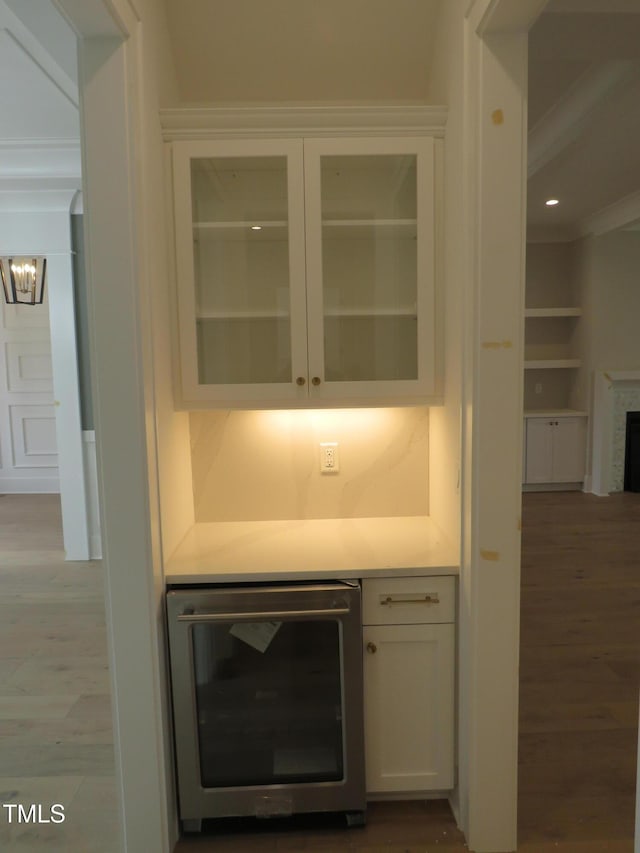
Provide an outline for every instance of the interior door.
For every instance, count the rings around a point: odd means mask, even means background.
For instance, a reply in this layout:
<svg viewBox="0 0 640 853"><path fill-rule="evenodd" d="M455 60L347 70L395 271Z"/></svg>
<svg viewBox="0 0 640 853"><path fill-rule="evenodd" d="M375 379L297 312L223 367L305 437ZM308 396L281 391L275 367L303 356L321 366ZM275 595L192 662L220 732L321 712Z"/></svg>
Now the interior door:
<svg viewBox="0 0 640 853"><path fill-rule="evenodd" d="M59 492L59 480L51 350L47 288L42 305L7 305L0 296L0 492L9 493L36 492Z"/></svg>

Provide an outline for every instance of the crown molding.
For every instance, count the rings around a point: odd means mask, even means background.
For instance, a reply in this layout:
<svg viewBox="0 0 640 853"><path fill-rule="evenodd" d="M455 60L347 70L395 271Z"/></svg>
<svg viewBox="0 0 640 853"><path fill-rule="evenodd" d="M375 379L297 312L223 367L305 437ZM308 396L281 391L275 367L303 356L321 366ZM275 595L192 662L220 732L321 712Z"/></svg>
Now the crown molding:
<svg viewBox="0 0 640 853"><path fill-rule="evenodd" d="M79 140L67 139L6 139L0 141L0 179L17 178L81 178L81 152Z"/></svg>
<svg viewBox="0 0 640 853"><path fill-rule="evenodd" d="M78 189L71 187L67 188L43 189L35 187L20 190L6 189L0 182L0 213L32 213L69 212Z"/></svg>
<svg viewBox="0 0 640 853"><path fill-rule="evenodd" d="M278 106L183 107L160 110L163 138L167 141L230 137L285 137L345 135L427 135L443 137L448 108L441 106L399 105L379 106L299 106L295 105Z"/></svg>
<svg viewBox="0 0 640 853"><path fill-rule="evenodd" d="M598 110L608 103L613 96L638 76L637 63L625 60L607 62L585 72L568 91L530 130L528 136L528 177L533 176L583 134L588 126L596 121Z"/></svg>
<svg viewBox="0 0 640 853"><path fill-rule="evenodd" d="M579 222L576 227L580 237L599 236L617 230L622 229L640 219L640 192L634 192L624 197L613 204L599 211Z"/></svg>
<svg viewBox="0 0 640 853"><path fill-rule="evenodd" d="M569 225L565 226L557 225L528 225L526 235L526 242L530 244L533 243L562 243L571 242L579 238L580 235Z"/></svg>

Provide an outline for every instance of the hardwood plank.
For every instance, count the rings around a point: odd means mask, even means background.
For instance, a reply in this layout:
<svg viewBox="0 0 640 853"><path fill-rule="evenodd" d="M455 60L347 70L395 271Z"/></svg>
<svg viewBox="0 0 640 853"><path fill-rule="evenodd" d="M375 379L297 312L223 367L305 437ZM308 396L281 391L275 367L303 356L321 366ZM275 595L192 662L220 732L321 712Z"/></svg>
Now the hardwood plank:
<svg viewBox="0 0 640 853"><path fill-rule="evenodd" d="M640 528L640 496L628 493L603 498L577 493L529 493L523 496L519 793L519 851L538 853L552 849L561 853L612 851L630 853L633 847L638 696L640 685L640 580L637 532Z"/></svg>

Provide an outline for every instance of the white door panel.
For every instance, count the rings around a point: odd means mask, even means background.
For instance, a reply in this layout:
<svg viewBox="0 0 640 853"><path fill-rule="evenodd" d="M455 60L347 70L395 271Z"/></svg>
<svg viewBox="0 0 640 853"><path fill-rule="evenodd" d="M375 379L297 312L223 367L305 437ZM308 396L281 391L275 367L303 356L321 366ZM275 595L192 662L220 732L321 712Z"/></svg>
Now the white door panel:
<svg viewBox="0 0 640 853"><path fill-rule="evenodd" d="M59 492L58 461L48 308L46 290L43 305L31 306L11 306L0 302L0 493L45 492Z"/></svg>

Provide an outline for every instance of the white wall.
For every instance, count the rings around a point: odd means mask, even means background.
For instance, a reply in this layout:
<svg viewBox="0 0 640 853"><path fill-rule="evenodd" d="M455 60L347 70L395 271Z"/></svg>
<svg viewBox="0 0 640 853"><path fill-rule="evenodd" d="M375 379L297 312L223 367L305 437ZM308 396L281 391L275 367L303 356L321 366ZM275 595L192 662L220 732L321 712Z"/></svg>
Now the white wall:
<svg viewBox="0 0 640 853"><path fill-rule="evenodd" d="M638 329L638 319L640 315L640 231L619 231L584 240L579 245L579 251L577 275L581 290L584 332L581 343L584 369L590 372L596 369L632 370L640 368L640 349Z"/></svg>
<svg viewBox="0 0 640 853"><path fill-rule="evenodd" d="M640 347L638 331L638 319L640 315L640 231L618 231L595 237L590 237L575 244L574 281L579 293L578 299L584 311L577 333L578 355L582 361L575 392L574 405L592 412L594 371L609 370L640 370ZM589 450L587 457L587 473L591 473L591 454ZM589 449L591 445L592 432L590 428Z"/></svg>
<svg viewBox="0 0 640 853"><path fill-rule="evenodd" d="M440 285L438 292L443 304L444 334L445 404L441 407L432 407L430 414L430 516L454 543L460 541L461 408L462 358L462 303L465 274L465 255L459 250L463 205L462 159L463 85L463 32L462 22L464 3L453 0L442 5L438 22L438 29L430 79L429 102L446 105L448 110L444 149L444 185L442 189L443 203L437 218L439 256L437 260L437 273Z"/></svg>
<svg viewBox="0 0 640 853"><path fill-rule="evenodd" d="M428 68L435 31L433 21L441 0L271 0L267 3L253 0L190 0L169 0L166 5L174 38L173 46L182 99L185 103L244 103L293 102L333 104L354 103L424 103L428 84Z"/></svg>

